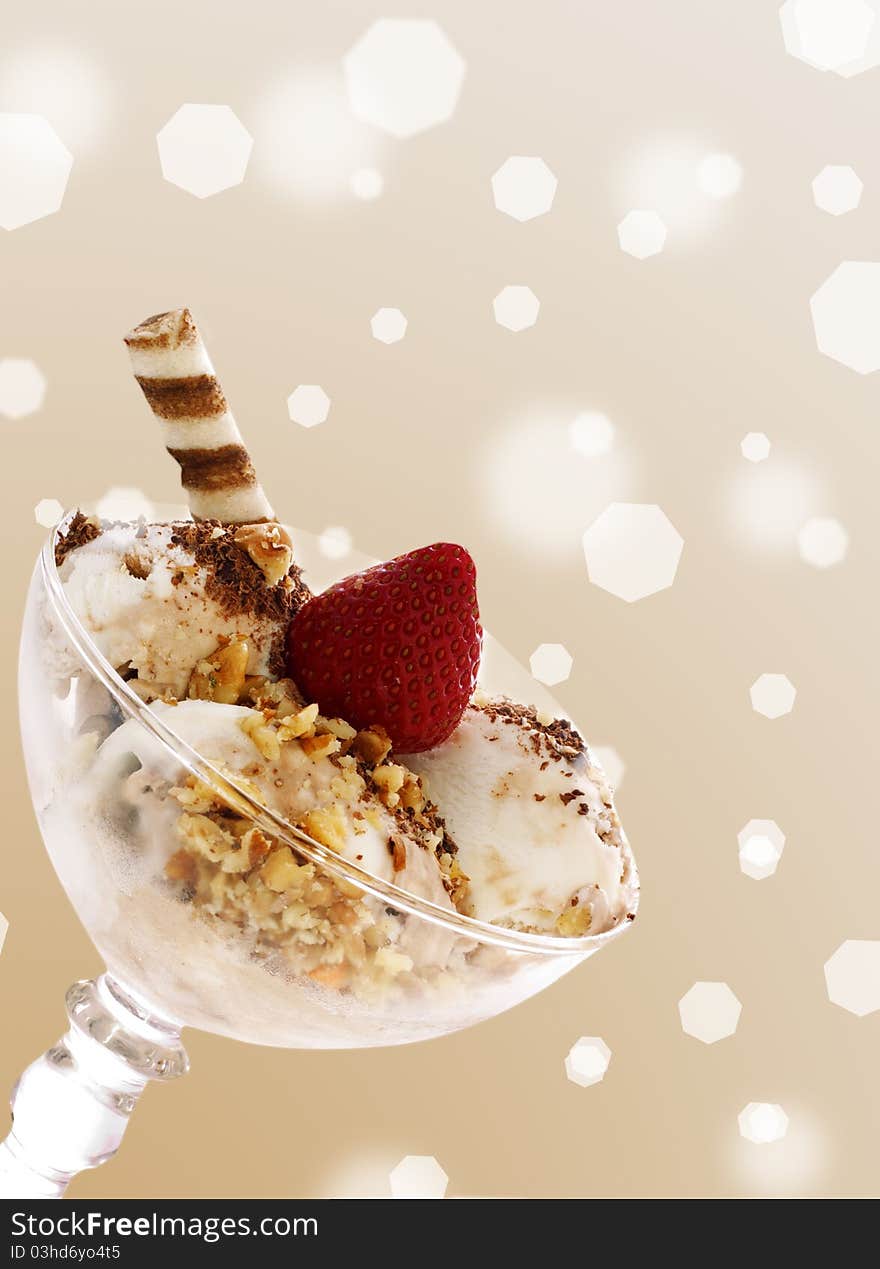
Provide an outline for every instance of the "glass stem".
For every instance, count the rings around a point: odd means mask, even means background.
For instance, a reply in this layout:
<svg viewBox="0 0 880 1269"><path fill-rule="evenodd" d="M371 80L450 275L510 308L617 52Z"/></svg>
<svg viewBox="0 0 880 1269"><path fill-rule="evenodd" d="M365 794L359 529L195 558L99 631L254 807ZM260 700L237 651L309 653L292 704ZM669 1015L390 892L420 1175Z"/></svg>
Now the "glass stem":
<svg viewBox="0 0 880 1269"><path fill-rule="evenodd" d="M145 1006L106 973L95 980L76 981L65 994L69 1028L63 1038L27 1068L17 1082L11 1099L12 1129L0 1148L0 1198L62 1197L71 1179L81 1171L99 1166L116 1153L137 1100L150 1080L167 1081L186 1073L189 1062L176 1025Z"/></svg>

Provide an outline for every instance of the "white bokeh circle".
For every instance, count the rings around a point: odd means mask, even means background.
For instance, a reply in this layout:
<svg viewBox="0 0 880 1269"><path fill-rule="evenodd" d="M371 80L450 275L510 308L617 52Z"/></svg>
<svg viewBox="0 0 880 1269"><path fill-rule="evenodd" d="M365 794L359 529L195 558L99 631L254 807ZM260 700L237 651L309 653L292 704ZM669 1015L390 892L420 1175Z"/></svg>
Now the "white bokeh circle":
<svg viewBox="0 0 880 1269"><path fill-rule="evenodd" d="M332 401L320 385L309 385L299 385L290 395L287 400L288 414L291 421L305 428L312 428L326 421Z"/></svg>
<svg viewBox="0 0 880 1269"><path fill-rule="evenodd" d="M0 228L12 231L57 212L62 204L74 159L46 118L29 113L0 112Z"/></svg>
<svg viewBox="0 0 880 1269"><path fill-rule="evenodd" d="M231 108L224 104L184 103L156 135L163 178L201 200L241 184L245 177L253 144L252 138Z"/></svg>
<svg viewBox="0 0 880 1269"><path fill-rule="evenodd" d="M671 587L675 578L684 543L683 539L659 506L648 504L613 503L604 510L583 535L583 544L589 579L594 584L623 600L632 603Z"/></svg>
<svg viewBox="0 0 880 1269"><path fill-rule="evenodd" d="M448 120L455 111L465 75L465 62L437 22L431 19L381 18L374 22L342 60L351 109L358 118L399 139L408 138Z"/></svg>

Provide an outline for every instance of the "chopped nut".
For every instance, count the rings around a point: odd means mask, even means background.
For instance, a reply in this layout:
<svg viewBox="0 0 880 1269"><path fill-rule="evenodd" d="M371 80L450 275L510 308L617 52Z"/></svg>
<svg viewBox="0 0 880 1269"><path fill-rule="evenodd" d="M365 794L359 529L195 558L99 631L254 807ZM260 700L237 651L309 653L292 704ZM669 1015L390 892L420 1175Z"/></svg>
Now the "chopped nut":
<svg viewBox="0 0 880 1269"><path fill-rule="evenodd" d="M238 838L237 848L229 851L221 861L221 868L224 873L238 874L249 872L252 866L249 850L244 845L242 841Z"/></svg>
<svg viewBox="0 0 880 1269"><path fill-rule="evenodd" d="M376 950L375 955L375 964L390 974L394 975L411 970L414 964L410 957L390 947L383 947Z"/></svg>
<svg viewBox="0 0 880 1269"><path fill-rule="evenodd" d="M189 886L194 886L197 875L197 864L193 856L185 850L181 849L174 853L167 861L165 865L165 873L169 879L182 882Z"/></svg>
<svg viewBox="0 0 880 1269"><path fill-rule="evenodd" d="M351 804L357 803L366 788L365 783L361 776L354 770L342 768L330 783L330 790L334 797ZM354 831L358 831L357 824Z"/></svg>
<svg viewBox="0 0 880 1269"><path fill-rule="evenodd" d="M410 772L406 772L404 782L399 792L400 803L404 808L413 810L417 813L423 810L426 801L420 777Z"/></svg>
<svg viewBox="0 0 880 1269"><path fill-rule="evenodd" d="M342 742L350 741L354 739L357 733L355 729L343 719L339 718L325 718L321 717L318 724L320 730L326 731L333 735Z"/></svg>
<svg viewBox="0 0 880 1269"><path fill-rule="evenodd" d="M242 848L248 852L250 867L256 867L262 863L269 854L272 846L271 842L257 827L251 827L245 833L242 839Z"/></svg>
<svg viewBox="0 0 880 1269"><path fill-rule="evenodd" d="M240 728L252 741L262 756L268 761L276 761L280 756L280 744L277 732L268 725L261 714L254 712L248 714L240 720Z"/></svg>
<svg viewBox="0 0 880 1269"><path fill-rule="evenodd" d="M311 704L296 712L286 716L279 729L279 738L284 741L305 736L314 732L314 724L318 714L318 704Z"/></svg>
<svg viewBox="0 0 880 1269"><path fill-rule="evenodd" d="M285 530L276 522L242 525L236 531L233 539L236 545L242 548L262 571L269 586L274 586L285 578L293 562L293 552L291 540Z"/></svg>
<svg viewBox="0 0 880 1269"><path fill-rule="evenodd" d="M438 854L438 862L443 875L445 888L459 911L466 912L467 908L466 902L470 879L468 875L464 872L455 856L446 852Z"/></svg>
<svg viewBox="0 0 880 1269"><path fill-rule="evenodd" d="M540 726L545 727L551 726L555 720L553 714L545 710L538 710L536 713L536 720Z"/></svg>
<svg viewBox="0 0 880 1269"><path fill-rule="evenodd" d="M301 748L314 762L338 751L340 747L340 741L330 733L322 735L302 736L299 742Z"/></svg>
<svg viewBox="0 0 880 1269"><path fill-rule="evenodd" d="M331 905L327 911L328 918L337 925L346 925L351 926L356 924L358 919L357 914L350 904L340 901Z"/></svg>
<svg viewBox="0 0 880 1269"><path fill-rule="evenodd" d="M302 698L298 689L291 679L286 678L273 682L268 682L264 679L261 684L257 684L249 690L248 695L259 709L271 708L278 720L287 719L289 715L299 712L306 703Z"/></svg>
<svg viewBox="0 0 880 1269"><path fill-rule="evenodd" d="M397 837L392 837L389 841L392 857L392 865L394 874L405 870L407 862L407 850L406 843Z"/></svg>
<svg viewBox="0 0 880 1269"><path fill-rule="evenodd" d="M372 925L365 930L363 935L366 946L375 949L388 945L388 936L378 925Z"/></svg>
<svg viewBox="0 0 880 1269"><path fill-rule="evenodd" d="M404 768L396 764L388 764L378 767L372 772L371 779L373 783L379 791L380 798L386 806L392 809L400 803L399 791L403 787L407 772Z"/></svg>
<svg viewBox="0 0 880 1269"><path fill-rule="evenodd" d="M375 765L383 761L391 751L392 746L390 738L384 728L378 725L374 725L358 732L354 739L352 747L355 753L368 764Z"/></svg>
<svg viewBox="0 0 880 1269"><path fill-rule="evenodd" d="M230 849L235 848L235 840L230 834L206 815L183 813L177 822L176 831L187 847L205 856L214 862L220 861Z"/></svg>
<svg viewBox="0 0 880 1269"><path fill-rule="evenodd" d="M336 990L343 988L349 980L349 968L343 964L336 965L319 965L307 975L321 986Z"/></svg>
<svg viewBox="0 0 880 1269"><path fill-rule="evenodd" d="M250 653L248 642L240 635L225 645L221 645L210 657L198 662L190 678L187 695L189 699L208 700L226 704L236 704L245 690L246 668Z"/></svg>
<svg viewBox="0 0 880 1269"><path fill-rule="evenodd" d="M183 808L194 813L203 813L211 809L214 802L214 792L207 784L190 774L182 787L172 787L170 793Z"/></svg>
<svg viewBox="0 0 880 1269"><path fill-rule="evenodd" d="M345 818L339 807L333 806L325 809L317 808L310 811L302 818L301 826L307 834L333 851L340 852L345 848L347 832Z"/></svg>
<svg viewBox="0 0 880 1269"><path fill-rule="evenodd" d="M301 880L302 866L297 864L289 847L284 846L272 852L260 870L260 877L268 888L273 891L279 893L295 888Z"/></svg>
<svg viewBox="0 0 880 1269"><path fill-rule="evenodd" d="M556 929L559 934L568 937L575 937L587 934L591 925L591 911L589 906L568 906L556 920Z"/></svg>

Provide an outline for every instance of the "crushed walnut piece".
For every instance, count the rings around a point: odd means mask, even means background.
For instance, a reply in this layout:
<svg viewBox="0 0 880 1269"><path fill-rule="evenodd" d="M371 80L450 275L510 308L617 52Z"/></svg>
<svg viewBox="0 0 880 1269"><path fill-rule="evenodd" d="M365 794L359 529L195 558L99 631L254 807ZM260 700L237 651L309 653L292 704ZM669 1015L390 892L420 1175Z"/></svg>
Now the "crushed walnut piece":
<svg viewBox="0 0 880 1269"><path fill-rule="evenodd" d="M287 575L293 562L293 547L288 533L282 526L273 522L240 525L235 531L233 537L234 543L246 552L263 573L269 586L274 586L283 580Z"/></svg>
<svg viewBox="0 0 880 1269"><path fill-rule="evenodd" d="M226 704L238 704L245 690L247 664L250 654L250 646L246 639L239 635L232 639L223 639L213 654L197 663L190 677L187 693L189 699L211 701Z"/></svg>
<svg viewBox="0 0 880 1269"><path fill-rule="evenodd" d="M374 725L358 732L353 740L352 748L356 755L369 765L374 766L384 761L391 751L392 743L390 738L384 728L378 725Z"/></svg>
<svg viewBox="0 0 880 1269"><path fill-rule="evenodd" d="M386 807L392 809L400 804L400 791L403 787L408 773L402 766L392 763L387 763L374 768L370 779L378 791L381 800Z"/></svg>

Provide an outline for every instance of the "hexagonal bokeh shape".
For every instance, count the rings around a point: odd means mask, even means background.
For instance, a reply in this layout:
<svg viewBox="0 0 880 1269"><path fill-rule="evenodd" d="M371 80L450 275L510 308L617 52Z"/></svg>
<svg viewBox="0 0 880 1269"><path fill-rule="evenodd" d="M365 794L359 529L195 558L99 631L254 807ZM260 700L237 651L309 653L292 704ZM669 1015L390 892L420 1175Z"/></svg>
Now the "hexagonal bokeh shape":
<svg viewBox="0 0 880 1269"><path fill-rule="evenodd" d="M556 177L541 157L510 156L492 176L492 189L495 208L518 221L524 222L549 212L554 200L558 182Z"/></svg>
<svg viewBox="0 0 880 1269"><path fill-rule="evenodd" d="M880 369L880 262L846 261L841 263L812 296L810 306L818 348L824 354L861 374L868 374Z"/></svg>
<svg viewBox="0 0 880 1269"><path fill-rule="evenodd" d="M39 115L27 113L0 112L0 227L10 231L57 212L62 204L73 162L73 158L47 120Z"/></svg>
<svg viewBox="0 0 880 1269"><path fill-rule="evenodd" d="M611 1050L601 1037L580 1037L571 1048L565 1060L565 1070L567 1079L581 1087L588 1087L603 1080L611 1060Z"/></svg>
<svg viewBox="0 0 880 1269"><path fill-rule="evenodd" d="M880 1009L880 940L848 940L843 942L825 964L824 971L829 1000L861 1018Z"/></svg>
<svg viewBox="0 0 880 1269"><path fill-rule="evenodd" d="M538 646L530 656L530 667L532 676L550 687L568 679L574 660L563 644L555 643L545 643Z"/></svg>
<svg viewBox="0 0 880 1269"><path fill-rule="evenodd" d="M624 761L617 749L612 746L602 745L589 745L590 753L593 758L600 766L605 773L612 788L615 793L620 789L624 778L626 769Z"/></svg>
<svg viewBox="0 0 880 1269"><path fill-rule="evenodd" d="M511 285L506 287L494 298L493 307L496 322L510 331L517 333L533 326L537 320L541 303L529 287L521 285Z"/></svg>
<svg viewBox="0 0 880 1269"><path fill-rule="evenodd" d="M744 458L751 462L756 463L763 461L768 457L771 451L771 444L769 439L764 433L750 432L743 439L740 446L741 452Z"/></svg>
<svg viewBox="0 0 880 1269"><path fill-rule="evenodd" d="M813 517L804 524L798 534L798 550L803 561L819 569L826 569L839 563L846 557L849 541L847 531L837 519L830 517Z"/></svg>
<svg viewBox="0 0 880 1269"><path fill-rule="evenodd" d="M0 415L10 419L17 419L25 417L39 410L44 401L46 389L46 379L33 361L19 358L2 358L0 362Z"/></svg>
<svg viewBox="0 0 880 1269"><path fill-rule="evenodd" d="M735 1034L742 1009L741 1003L727 984L723 982L697 981L680 1000L678 1006L682 1028L685 1033L708 1045Z"/></svg>
<svg viewBox="0 0 880 1269"><path fill-rule="evenodd" d="M839 216L859 207L864 185L851 166L828 165L813 179L812 188L815 204L821 209L834 216Z"/></svg>
<svg viewBox="0 0 880 1269"><path fill-rule="evenodd" d="M750 697L753 710L769 719L777 719L791 712L796 698L796 689L788 677L779 673L763 673L750 687Z"/></svg>
<svg viewBox="0 0 880 1269"><path fill-rule="evenodd" d="M63 514L63 508L61 503L54 499L42 499L34 506L34 517L37 524L45 528L52 528L58 523Z"/></svg>
<svg viewBox="0 0 880 1269"><path fill-rule="evenodd" d="M787 0L780 8L780 18L785 46L789 54L821 70L841 70L849 64L864 58L876 16L865 0Z"/></svg>
<svg viewBox="0 0 880 1269"><path fill-rule="evenodd" d="M787 1133L789 1122L788 1116L780 1105L769 1103L749 1103L740 1113L738 1117L739 1130L742 1137L755 1144L769 1144L783 1139Z"/></svg>
<svg viewBox="0 0 880 1269"><path fill-rule="evenodd" d="M154 517L154 507L152 501L137 487L115 486L108 489L96 504L96 511L100 518L113 521L132 521L142 517L147 521Z"/></svg>
<svg viewBox="0 0 880 1269"><path fill-rule="evenodd" d="M408 321L404 314L398 308L380 308L371 319L371 330L375 339L385 344L390 344L398 342L403 339L407 329Z"/></svg>
<svg viewBox="0 0 880 1269"><path fill-rule="evenodd" d="M659 506L649 504L611 503L583 534L583 544L589 579L592 583L627 602L634 602L670 587L674 582L684 543L682 538Z"/></svg>
<svg viewBox="0 0 880 1269"><path fill-rule="evenodd" d="M577 452L588 458L595 458L611 451L614 441L614 426L610 419L603 413L595 411L586 411L577 415L570 424L569 433L572 446Z"/></svg>
<svg viewBox="0 0 880 1269"><path fill-rule="evenodd" d="M228 105L187 103L181 106L156 136L162 173L166 180L200 199L206 198L238 185L244 180L253 144L252 138Z"/></svg>
<svg viewBox="0 0 880 1269"><path fill-rule="evenodd" d="M655 210L630 210L617 227L619 245L624 252L638 259L645 259L660 253L665 245L667 236L667 226Z"/></svg>
<svg viewBox="0 0 880 1269"><path fill-rule="evenodd" d="M331 403L330 399L319 385L299 385L287 399L288 413L291 420L303 427L310 428L325 422L328 416Z"/></svg>
<svg viewBox="0 0 880 1269"><path fill-rule="evenodd" d="M434 1156L405 1156L390 1173L390 1184L392 1197L398 1199L441 1199L445 1197L449 1178Z"/></svg>
<svg viewBox="0 0 880 1269"><path fill-rule="evenodd" d="M351 535L347 529L341 526L330 526L321 533L319 540L319 548L322 554L327 558L335 560L341 559L350 553L353 544Z"/></svg>
<svg viewBox="0 0 880 1269"><path fill-rule="evenodd" d="M0 953L2 953L9 927L9 923L6 917L0 911Z"/></svg>
<svg viewBox="0 0 880 1269"><path fill-rule="evenodd" d="M775 873L784 850L786 837L774 820L754 819L748 822L738 834L739 860L741 871L752 879L761 880L767 878Z"/></svg>
<svg viewBox="0 0 880 1269"><path fill-rule="evenodd" d="M343 63L348 96L353 113L362 120L397 138L411 137L449 119L457 106L466 68L465 62L436 21L421 19L380 18L373 23L345 57Z"/></svg>

